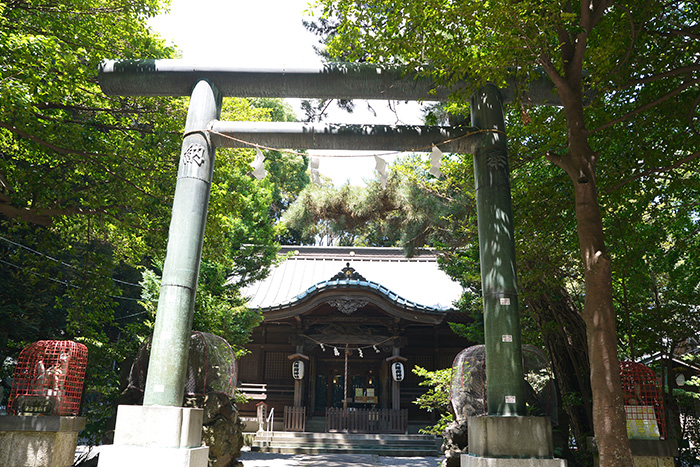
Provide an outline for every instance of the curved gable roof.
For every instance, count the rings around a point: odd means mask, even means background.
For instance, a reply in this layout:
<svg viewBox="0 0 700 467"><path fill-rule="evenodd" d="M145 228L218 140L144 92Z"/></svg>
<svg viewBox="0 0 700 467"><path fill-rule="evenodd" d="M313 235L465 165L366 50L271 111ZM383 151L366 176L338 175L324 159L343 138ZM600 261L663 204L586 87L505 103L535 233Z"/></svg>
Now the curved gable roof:
<svg viewBox="0 0 700 467"><path fill-rule="evenodd" d="M416 314L434 315L431 320L453 309L452 304L462 295L462 288L438 268L435 254L427 250L422 250L413 258L406 258L400 249L392 248L297 247L286 247L280 252L291 256L273 269L266 279L244 289L243 293L248 299L248 307L264 312L269 317L292 316L299 313L291 310L308 309L308 305L319 301L319 297L338 292L366 297L397 314L411 314L417 318ZM357 273L353 277L339 274L348 264Z"/></svg>

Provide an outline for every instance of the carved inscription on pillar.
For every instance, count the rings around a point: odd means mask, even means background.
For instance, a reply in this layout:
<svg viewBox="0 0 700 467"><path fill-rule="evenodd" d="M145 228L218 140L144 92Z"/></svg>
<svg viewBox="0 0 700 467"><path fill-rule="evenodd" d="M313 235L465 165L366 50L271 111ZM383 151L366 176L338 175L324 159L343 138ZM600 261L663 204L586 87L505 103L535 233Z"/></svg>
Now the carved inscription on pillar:
<svg viewBox="0 0 700 467"><path fill-rule="evenodd" d="M185 150L182 157L185 165L190 165L195 164L200 167L206 162L206 149L207 149L204 145L193 143L188 146Z"/></svg>
<svg viewBox="0 0 700 467"><path fill-rule="evenodd" d="M486 165L490 167L497 170L507 167L507 155L506 151L500 148L490 148L490 149L485 150Z"/></svg>
<svg viewBox="0 0 700 467"><path fill-rule="evenodd" d="M343 313L349 315L355 312L360 308L365 306L369 303L368 299L361 298L357 299L343 298L336 298L338 299L333 299L326 302L332 307L336 308Z"/></svg>

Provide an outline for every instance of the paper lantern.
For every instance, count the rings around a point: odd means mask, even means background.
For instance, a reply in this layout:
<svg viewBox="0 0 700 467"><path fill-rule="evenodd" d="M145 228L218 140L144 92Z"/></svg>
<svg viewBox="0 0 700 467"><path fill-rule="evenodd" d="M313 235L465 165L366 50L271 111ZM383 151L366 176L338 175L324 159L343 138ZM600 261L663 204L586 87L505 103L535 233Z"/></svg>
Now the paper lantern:
<svg viewBox="0 0 700 467"><path fill-rule="evenodd" d="M404 367L402 363L400 362L394 362L391 367L392 369L392 376L394 380L394 381L401 382L404 378Z"/></svg>
<svg viewBox="0 0 700 467"><path fill-rule="evenodd" d="M304 363L302 360L298 359L293 361L292 366L292 375L295 380L302 380L304 376Z"/></svg>

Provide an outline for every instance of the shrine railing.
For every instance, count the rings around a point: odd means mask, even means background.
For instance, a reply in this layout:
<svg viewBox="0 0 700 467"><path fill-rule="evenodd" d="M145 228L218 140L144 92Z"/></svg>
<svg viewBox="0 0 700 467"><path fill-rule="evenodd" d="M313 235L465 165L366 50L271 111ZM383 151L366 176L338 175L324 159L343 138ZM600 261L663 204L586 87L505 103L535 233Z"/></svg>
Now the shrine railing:
<svg viewBox="0 0 700 467"><path fill-rule="evenodd" d="M338 408L328 408L326 411L326 427L328 432L363 433L396 433L400 434L407 433L408 419L408 414L406 409L401 410L383 409L372 409L350 408L346 409Z"/></svg>
<svg viewBox="0 0 700 467"><path fill-rule="evenodd" d="M284 431L290 431L303 432L305 431L306 417L306 407L300 407L284 406Z"/></svg>

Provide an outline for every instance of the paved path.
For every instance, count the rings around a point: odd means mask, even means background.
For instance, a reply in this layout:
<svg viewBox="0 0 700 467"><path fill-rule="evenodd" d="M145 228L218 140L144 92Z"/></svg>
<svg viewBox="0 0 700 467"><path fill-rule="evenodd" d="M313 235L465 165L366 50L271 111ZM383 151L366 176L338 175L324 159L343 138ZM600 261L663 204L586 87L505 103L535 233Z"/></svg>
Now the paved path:
<svg viewBox="0 0 700 467"><path fill-rule="evenodd" d="M414 467L439 467L443 457L391 457L366 454L320 454L316 455L302 454L287 454L252 452L249 447L242 451L239 460L243 462L244 467L401 467L405 466ZM76 453L76 460L86 461L96 455L99 451L99 447L78 446Z"/></svg>
<svg viewBox="0 0 700 467"><path fill-rule="evenodd" d="M422 467L439 467L443 457L389 457L367 454L321 454L317 455L264 453L248 451L242 451L240 459L245 467L385 467L392 466L397 467L401 466Z"/></svg>

